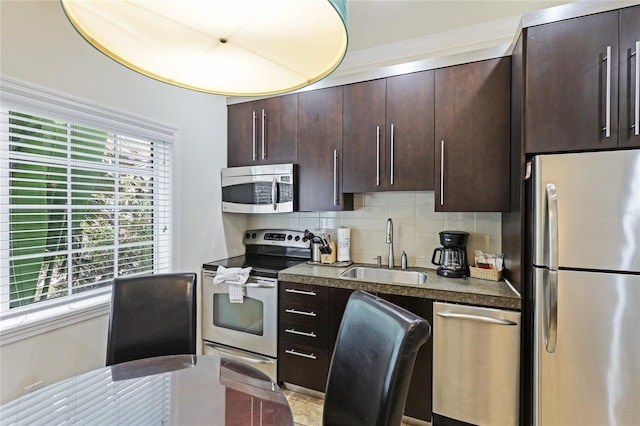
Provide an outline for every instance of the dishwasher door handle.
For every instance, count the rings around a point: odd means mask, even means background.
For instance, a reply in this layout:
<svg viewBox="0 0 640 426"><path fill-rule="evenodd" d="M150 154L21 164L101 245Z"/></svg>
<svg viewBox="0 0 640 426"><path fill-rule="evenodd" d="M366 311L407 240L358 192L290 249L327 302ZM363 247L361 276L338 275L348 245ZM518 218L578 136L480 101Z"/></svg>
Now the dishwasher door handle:
<svg viewBox="0 0 640 426"><path fill-rule="evenodd" d="M488 317L484 316L473 315L448 312L440 312L436 314L443 318L461 319L498 325L515 326L519 324L513 321L499 318Z"/></svg>

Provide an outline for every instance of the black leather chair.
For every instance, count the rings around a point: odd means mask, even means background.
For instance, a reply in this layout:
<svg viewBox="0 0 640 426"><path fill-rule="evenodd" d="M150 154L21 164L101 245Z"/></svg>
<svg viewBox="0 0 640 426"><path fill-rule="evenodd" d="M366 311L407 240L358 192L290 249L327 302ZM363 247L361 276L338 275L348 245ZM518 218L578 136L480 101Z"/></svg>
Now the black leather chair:
<svg viewBox="0 0 640 426"><path fill-rule="evenodd" d="M323 425L363 426L386 425L400 426L402 419L412 372L418 350L428 339L431 333L431 327L428 321L391 303L363 291L355 291L349 298L339 330L335 348L331 362L325 394L323 417Z"/></svg>
<svg viewBox="0 0 640 426"><path fill-rule="evenodd" d="M184 354L196 354L196 287L197 277L195 273L171 273L154 275L114 278L113 285L108 334L106 364L107 366L133 360L157 356Z"/></svg>

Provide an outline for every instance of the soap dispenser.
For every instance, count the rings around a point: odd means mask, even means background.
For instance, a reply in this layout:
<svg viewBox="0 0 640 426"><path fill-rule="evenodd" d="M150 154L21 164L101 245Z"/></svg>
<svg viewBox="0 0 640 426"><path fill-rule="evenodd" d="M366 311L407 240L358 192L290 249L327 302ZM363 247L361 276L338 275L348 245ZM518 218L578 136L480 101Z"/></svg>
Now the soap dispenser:
<svg viewBox="0 0 640 426"><path fill-rule="evenodd" d="M401 257L401 269L403 270L407 269L407 256L404 250L403 251Z"/></svg>

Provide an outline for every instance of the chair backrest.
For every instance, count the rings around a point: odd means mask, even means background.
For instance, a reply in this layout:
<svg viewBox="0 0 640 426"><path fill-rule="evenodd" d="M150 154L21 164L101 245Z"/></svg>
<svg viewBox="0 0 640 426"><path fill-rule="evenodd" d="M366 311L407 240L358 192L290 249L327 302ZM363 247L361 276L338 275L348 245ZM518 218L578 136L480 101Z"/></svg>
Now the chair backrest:
<svg viewBox="0 0 640 426"><path fill-rule="evenodd" d="M196 354L196 287L197 277L195 273L172 273L154 275L114 278L113 285L108 334L106 366L132 360L158 356L184 354Z"/></svg>
<svg viewBox="0 0 640 426"><path fill-rule="evenodd" d="M358 426L389 425L400 426L402 419L412 372L418 350L428 339L431 333L431 327L427 320L393 304L363 291L355 291L349 298L339 330L335 348L331 361L325 395L323 418L323 425L341 425Z"/></svg>

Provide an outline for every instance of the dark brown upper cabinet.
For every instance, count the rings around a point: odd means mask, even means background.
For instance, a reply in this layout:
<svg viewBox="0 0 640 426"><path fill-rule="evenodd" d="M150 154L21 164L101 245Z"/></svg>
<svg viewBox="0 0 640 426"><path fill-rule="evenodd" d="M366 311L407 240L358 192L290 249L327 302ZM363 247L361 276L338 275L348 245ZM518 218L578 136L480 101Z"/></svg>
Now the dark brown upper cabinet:
<svg viewBox="0 0 640 426"><path fill-rule="evenodd" d="M526 153L560 152L611 149L621 146L640 145L640 136L635 135L635 97L636 86L634 78L637 72L635 54L636 44L640 39L640 7L636 6L537 26L526 29L525 62L525 147Z"/></svg>
<svg viewBox="0 0 640 426"><path fill-rule="evenodd" d="M343 194L342 187L342 115L343 86L301 92L298 96L298 189L298 211L330 211L353 210L353 194Z"/></svg>
<svg viewBox="0 0 640 426"><path fill-rule="evenodd" d="M434 71L423 71L398 76L352 84L344 86L343 143L344 164L343 189L346 193L363 192L422 190L433 190Z"/></svg>
<svg viewBox="0 0 640 426"><path fill-rule="evenodd" d="M435 75L435 210L445 212L492 212L509 211L510 173L510 57L495 59L437 69Z"/></svg>
<svg viewBox="0 0 640 426"><path fill-rule="evenodd" d="M640 5L620 10L620 38L619 55L620 65L619 70L620 74L619 85L619 147L634 146L640 146L640 86L639 82L640 78Z"/></svg>
<svg viewBox="0 0 640 426"><path fill-rule="evenodd" d="M263 164L296 163L297 159L297 115L298 101L297 94L286 95L231 105L228 106L228 166L245 166Z"/></svg>

